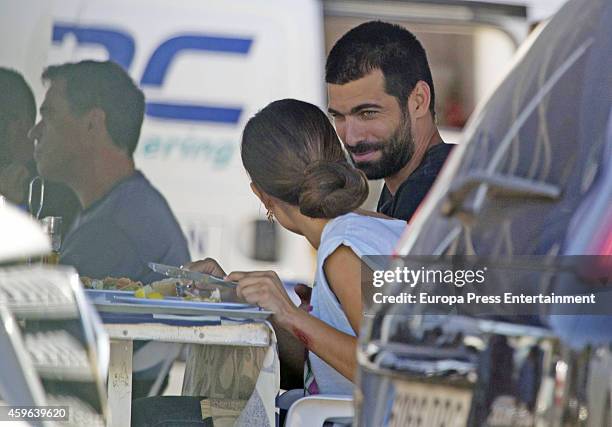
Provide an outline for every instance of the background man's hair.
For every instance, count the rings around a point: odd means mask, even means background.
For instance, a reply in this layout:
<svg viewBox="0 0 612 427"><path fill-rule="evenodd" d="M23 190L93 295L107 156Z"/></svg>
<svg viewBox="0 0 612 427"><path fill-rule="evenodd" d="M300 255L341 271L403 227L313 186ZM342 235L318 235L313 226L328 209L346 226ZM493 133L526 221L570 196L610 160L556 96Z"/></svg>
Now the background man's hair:
<svg viewBox="0 0 612 427"><path fill-rule="evenodd" d="M332 84L345 84L360 79L376 69L381 69L385 79L385 89L387 93L397 98L401 108L405 109L407 99L418 81L422 80L429 85L431 93L429 109L435 116L435 100L434 87L431 73L424 48L412 33L401 26L379 21L371 21L353 28L340 38L333 47L328 56L326 66L326 82Z"/></svg>
<svg viewBox="0 0 612 427"><path fill-rule="evenodd" d="M134 83L128 74L116 63L109 61L103 62L87 60L76 63L67 63L46 68L42 75L43 79L48 81L65 80L67 97L72 111L76 114L82 114L96 107L100 108L105 112L107 129L115 145L123 149L131 156L135 150L140 134L144 113L144 94Z"/></svg>
<svg viewBox="0 0 612 427"><path fill-rule="evenodd" d="M0 67L0 165L11 160L3 157L10 155L6 146L8 124L16 120L24 120L30 127L34 124L36 117L36 105L34 96L31 89L21 74L17 71L6 68Z"/></svg>

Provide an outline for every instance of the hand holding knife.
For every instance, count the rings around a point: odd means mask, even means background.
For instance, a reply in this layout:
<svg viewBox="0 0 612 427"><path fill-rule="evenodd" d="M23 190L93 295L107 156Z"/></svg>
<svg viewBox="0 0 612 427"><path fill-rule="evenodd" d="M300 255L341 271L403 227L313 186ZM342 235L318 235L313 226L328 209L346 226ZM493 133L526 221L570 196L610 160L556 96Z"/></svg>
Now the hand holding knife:
<svg viewBox="0 0 612 427"><path fill-rule="evenodd" d="M212 275L204 273L192 271L182 268L151 262L148 265L150 269L167 277L182 279L192 280L200 284L215 287L223 287L233 289L235 289L237 285L235 282L227 281Z"/></svg>

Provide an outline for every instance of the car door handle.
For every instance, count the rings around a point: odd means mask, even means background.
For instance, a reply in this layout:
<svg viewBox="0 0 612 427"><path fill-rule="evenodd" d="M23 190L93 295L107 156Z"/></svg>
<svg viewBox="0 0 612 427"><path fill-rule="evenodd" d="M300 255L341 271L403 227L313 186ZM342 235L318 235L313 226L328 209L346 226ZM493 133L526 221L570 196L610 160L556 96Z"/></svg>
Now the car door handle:
<svg viewBox="0 0 612 427"><path fill-rule="evenodd" d="M531 199L537 199L558 200L562 193L561 189L557 186L550 184L513 176L480 172L476 172L461 178L459 181L452 185L441 207L442 215L451 216L461 211L466 211L463 205L466 199L472 192L475 189L482 185L487 185L494 193L503 197L521 197Z"/></svg>

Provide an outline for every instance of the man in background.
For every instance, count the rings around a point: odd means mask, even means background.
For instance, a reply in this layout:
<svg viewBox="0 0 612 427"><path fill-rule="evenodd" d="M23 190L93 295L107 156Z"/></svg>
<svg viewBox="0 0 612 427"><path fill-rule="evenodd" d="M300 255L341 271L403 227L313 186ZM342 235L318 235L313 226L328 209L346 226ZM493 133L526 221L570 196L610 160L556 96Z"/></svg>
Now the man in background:
<svg viewBox="0 0 612 427"><path fill-rule="evenodd" d="M189 261L187 242L166 200L135 167L133 156L139 137L144 115L144 95L120 66L112 62L83 61L47 67L42 76L49 86L40 109L41 119L30 131L30 137L37 142L34 154L39 172L43 177L64 183L76 192L83 209L62 243L60 263L75 266L81 275L93 278L124 277L145 283L157 280L161 277L148 269L148 261L181 266ZM167 344L149 343L134 353L135 379L133 389L134 398L146 395L168 351Z"/></svg>
<svg viewBox="0 0 612 427"><path fill-rule="evenodd" d="M435 96L433 82L425 51L414 35L401 26L378 21L359 25L348 32L338 40L328 55L326 66L326 80L328 84L329 110L340 138L356 166L364 171L369 180L384 179L385 183L378 202L377 211L393 218L409 220L432 186L452 147L443 142L435 122Z"/></svg>

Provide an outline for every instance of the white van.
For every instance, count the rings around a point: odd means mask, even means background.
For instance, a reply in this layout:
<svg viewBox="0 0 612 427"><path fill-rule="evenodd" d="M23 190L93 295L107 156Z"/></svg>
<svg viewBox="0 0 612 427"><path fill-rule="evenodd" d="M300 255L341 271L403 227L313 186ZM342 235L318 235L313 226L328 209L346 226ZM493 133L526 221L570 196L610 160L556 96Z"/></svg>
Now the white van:
<svg viewBox="0 0 612 427"><path fill-rule="evenodd" d="M147 108L141 139L135 155L136 164L167 198L188 239L192 258L214 257L229 269L265 269L274 267L284 279L309 282L313 273L314 253L304 239L265 222L265 209L250 192L248 178L242 167L239 150L240 134L248 118L269 102L281 98L298 98L325 108L324 59L335 40L349 28L367 20L384 19L407 25L423 42L429 56L436 85L439 123L447 130L446 140L458 137L461 126L479 99L493 86L529 29L526 6L452 1L431 3L414 1L395 2L283 0L8 0L0 5L0 65L20 70L35 90L39 103L44 93L39 76L46 65L89 58L113 60L124 66L146 94ZM379 196L374 184L370 203Z"/></svg>

